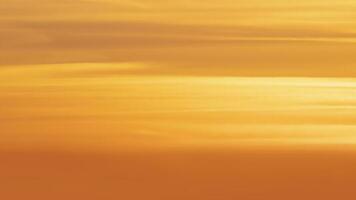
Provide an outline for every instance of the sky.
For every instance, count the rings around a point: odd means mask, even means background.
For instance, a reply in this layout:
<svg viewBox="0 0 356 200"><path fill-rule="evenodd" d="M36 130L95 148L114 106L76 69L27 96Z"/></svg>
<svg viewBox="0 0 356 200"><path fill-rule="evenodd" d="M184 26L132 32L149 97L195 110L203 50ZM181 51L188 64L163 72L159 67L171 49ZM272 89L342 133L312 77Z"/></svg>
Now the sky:
<svg viewBox="0 0 356 200"><path fill-rule="evenodd" d="M192 1L130 0L38 0L34 1L22 0L2 0L0 24L1 28L0 65L70 63L93 62L138 62L153 63L157 69L146 73L154 73L212 75L276 76L331 76L346 77L355 76L355 61L354 57L355 47L355 3L351 1L320 0L304 1L296 1L274 0L268 1L254 0Z"/></svg>
<svg viewBox="0 0 356 200"><path fill-rule="evenodd" d="M356 2L331 0L188 0L0 0L0 195L9 200L81 199L170 200L228 200L232 199L263 200L301 199L319 200L354 199L356 148Z"/></svg>

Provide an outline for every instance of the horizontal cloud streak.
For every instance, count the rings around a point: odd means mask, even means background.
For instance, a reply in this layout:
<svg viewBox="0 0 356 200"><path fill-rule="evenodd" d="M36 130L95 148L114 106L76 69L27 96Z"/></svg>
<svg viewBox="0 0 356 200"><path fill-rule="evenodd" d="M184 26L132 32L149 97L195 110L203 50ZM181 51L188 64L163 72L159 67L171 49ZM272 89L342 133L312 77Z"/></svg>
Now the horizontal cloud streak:
<svg viewBox="0 0 356 200"><path fill-rule="evenodd" d="M351 78L304 78L212 77L153 76L146 73L151 67L141 63L109 64L82 64L4 67L0 69L2 83L0 88L2 139L0 143L8 147L14 146L27 147L35 146L58 145L64 148L74 145L76 149L87 148L119 148L123 146L177 145L184 147L191 145L236 146L252 144L326 144L330 145L343 144L354 144L356 141L353 133L356 128L355 102L356 80ZM116 69L116 75L101 74L101 71L108 71ZM98 139L103 142L96 145Z"/></svg>
<svg viewBox="0 0 356 200"><path fill-rule="evenodd" d="M35 22L15 21L2 21L2 27L0 48L2 65L17 64L82 62L143 62L154 63L162 68L156 73L203 75L224 74L247 76L255 75L280 76L354 76L356 63L352 56L356 49L355 44L355 33L337 30L333 31L321 28L289 27L266 27L247 25L242 26L210 25L181 25L139 22L127 22L123 21L109 22L59 21L39 21Z"/></svg>
<svg viewBox="0 0 356 200"><path fill-rule="evenodd" d="M355 4L351 2L342 2L314 0L310 1L288 2L277 0L267 2L259 0L249 1L242 0L234 1L226 0L222 2L210 1L171 1L127 0L123 1L109 0L83 0L79 1L55 0L43 1L6 0L0 7L2 14L0 21L0 65L100 62L136 62L153 63L161 68L154 73L189 75L214 75L265 76L319 76L352 77L356 75L354 54L356 50L355 43L355 28L353 28Z"/></svg>

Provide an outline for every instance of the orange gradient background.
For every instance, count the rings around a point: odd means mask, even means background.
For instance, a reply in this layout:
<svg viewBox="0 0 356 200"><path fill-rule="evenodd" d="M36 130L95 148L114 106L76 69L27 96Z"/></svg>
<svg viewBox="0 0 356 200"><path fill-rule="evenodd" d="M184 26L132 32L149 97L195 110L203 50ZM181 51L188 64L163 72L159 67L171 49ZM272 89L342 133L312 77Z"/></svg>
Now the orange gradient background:
<svg viewBox="0 0 356 200"><path fill-rule="evenodd" d="M144 0L0 0L0 199L13 200L71 199L176 200L228 200L232 199L255 200L309 199L336 200L355 199L356 173L354 169L356 162L356 3L351 1L322 0L298 1L274 0L205 0L178 1Z"/></svg>

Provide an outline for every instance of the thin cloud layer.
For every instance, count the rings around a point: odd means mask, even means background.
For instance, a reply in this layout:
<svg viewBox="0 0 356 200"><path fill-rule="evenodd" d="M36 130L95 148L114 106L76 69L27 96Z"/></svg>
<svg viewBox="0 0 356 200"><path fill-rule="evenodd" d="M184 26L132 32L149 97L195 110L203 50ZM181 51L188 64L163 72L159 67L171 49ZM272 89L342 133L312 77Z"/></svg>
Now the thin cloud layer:
<svg viewBox="0 0 356 200"><path fill-rule="evenodd" d="M141 63L112 64L91 64L81 63L74 64L4 67L0 69L1 87L1 114L2 139L0 143L3 148L44 148L55 147L80 151L89 149L119 151L126 149L175 146L184 148L196 145L226 147L246 145L278 145L282 144L301 145L322 145L354 144L356 141L353 133L356 129L355 122L356 84L355 79L337 78L303 78L213 77L152 76L146 73L151 67Z"/></svg>
<svg viewBox="0 0 356 200"><path fill-rule="evenodd" d="M83 1L27 1L21 0L7 1L0 6L2 13L0 20L0 37L0 65L69 63L78 62L140 62L153 63L161 68L153 73L199 75L281 76L355 76L355 63L353 56L356 50L355 41L355 30L352 25L355 19L354 10L355 6L352 2L314 1L289 2L274 0L267 3L263 1L237 1L224 0L224 2L208 1L189 1L175 2L142 0L138 1L95 0Z"/></svg>

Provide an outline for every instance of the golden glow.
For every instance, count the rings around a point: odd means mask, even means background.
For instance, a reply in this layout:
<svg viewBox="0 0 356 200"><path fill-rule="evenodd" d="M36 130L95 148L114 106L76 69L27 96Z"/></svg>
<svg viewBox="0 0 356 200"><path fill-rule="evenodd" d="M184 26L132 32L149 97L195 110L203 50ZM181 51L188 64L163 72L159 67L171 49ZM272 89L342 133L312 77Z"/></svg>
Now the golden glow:
<svg viewBox="0 0 356 200"><path fill-rule="evenodd" d="M0 0L0 199L9 200L82 200L276 200L355 200L356 129L356 1L352 0Z"/></svg>
<svg viewBox="0 0 356 200"><path fill-rule="evenodd" d="M1 87L3 134L2 146L18 146L18 142L25 146L41 147L46 140L45 145L60 145L64 148L93 148L117 150L131 144L133 148L144 147L149 144L156 146L214 145L221 146L239 146L249 144L319 144L354 144L356 140L354 133L356 129L355 123L356 79L348 78L232 77L159 76L145 75L146 71L153 67L137 63L115 64L91 64L80 63L76 64L5 67L0 70L0 76L4 81ZM17 139L28 137L28 141Z"/></svg>

